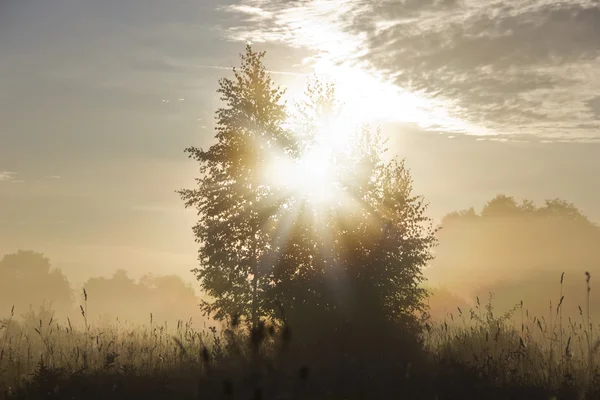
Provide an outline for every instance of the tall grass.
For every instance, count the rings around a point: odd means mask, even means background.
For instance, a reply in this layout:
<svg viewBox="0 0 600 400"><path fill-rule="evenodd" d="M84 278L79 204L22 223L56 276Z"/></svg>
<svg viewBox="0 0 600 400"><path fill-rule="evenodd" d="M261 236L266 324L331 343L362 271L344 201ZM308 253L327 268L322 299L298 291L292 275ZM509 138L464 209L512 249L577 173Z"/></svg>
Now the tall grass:
<svg viewBox="0 0 600 400"><path fill-rule="evenodd" d="M600 372L597 367L599 355L600 340L593 341L595 328L590 316L590 274L586 272L586 299L585 310L579 307L581 322L576 322L569 316L567 324L563 319L563 305L566 300L562 289L564 273L560 277L560 296L554 308L551 300L548 318L531 316L522 301L507 312L497 316L494 311L492 293L484 306L477 297L475 306L466 313L458 307L456 317L452 312L442 321L438 321L429 326L425 334L427 347L433 353L440 357L454 360L471 366L480 373L492 377L500 386L519 382L547 388L551 390L559 390L568 387L574 389L581 395L590 395L595 389Z"/></svg>
<svg viewBox="0 0 600 400"><path fill-rule="evenodd" d="M330 339L317 349L298 345L293 352L289 344L300 339L292 337L289 326L261 324L257 331L248 332L235 317L222 330L212 326L195 327L192 320L180 321L173 327L156 323L150 313L147 324L139 325L117 321L97 327L87 317L87 292L81 307L81 321L56 322L53 317L21 322L14 319L14 307L0 326L0 398L80 398L93 392L95 397L200 398L386 398L398 384L398 393L411 393L412 398L465 398L474 393L491 398L551 398L594 398L600 394L597 390L600 340L594 341L594 326L589 316L590 274L586 275L587 303L580 310L581 322L563 318L562 308L565 299L562 293L563 274L560 279L559 297L547 318L531 316L522 301L503 315L495 313L492 294L483 305L478 297L473 309L450 312L445 320L427 321L421 339L424 350L421 363L409 359L401 360L393 342L379 343L393 358L382 354L362 359L347 348L336 352L340 339ZM372 332L373 341L379 341L377 332ZM358 344L370 350L370 343Z"/></svg>

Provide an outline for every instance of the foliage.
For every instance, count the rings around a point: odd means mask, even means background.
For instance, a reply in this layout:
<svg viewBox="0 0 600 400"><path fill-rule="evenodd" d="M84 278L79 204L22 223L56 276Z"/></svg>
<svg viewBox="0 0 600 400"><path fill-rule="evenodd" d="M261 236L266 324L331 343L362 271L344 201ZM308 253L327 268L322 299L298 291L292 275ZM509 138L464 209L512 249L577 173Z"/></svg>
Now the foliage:
<svg viewBox="0 0 600 400"><path fill-rule="evenodd" d="M386 162L384 158L386 150L380 131L373 132L367 125L353 131L344 132L345 148L336 155L332 168L335 201L327 204L313 204L299 196L291 199L278 219L292 225L289 230L281 230L276 240L282 247L271 246L275 253L274 283L269 293L275 304L284 308L287 318L293 320L296 327L308 320L321 329L328 323L339 321L369 323L413 318L416 312L424 312L423 301L426 292L420 285L422 280L421 269L431 258L430 250L436 243L430 219L425 216L426 205L422 197L413 195L410 174L403 161L396 159ZM321 135L336 134L331 132L342 107L333 85L315 80L309 83L304 101L298 106L300 119L296 124L304 141L299 153L305 153Z"/></svg>
<svg viewBox="0 0 600 400"><path fill-rule="evenodd" d="M48 258L37 252L21 250L15 253L4 255L0 261L0 306L7 308L1 311L1 315L13 306L18 310L28 310L30 306L37 307L50 302L55 309L64 311L70 308L73 297L70 285L64 274L58 269L53 269Z"/></svg>
<svg viewBox="0 0 600 400"><path fill-rule="evenodd" d="M178 319L201 316L197 309L198 299L191 285L186 283L179 276L173 275L158 276L146 275L142 277L137 282L128 276L126 271L118 269L112 277L108 278L102 277L90 278L84 283L84 287L92 299L89 304L89 314L95 316L99 316L104 320L109 321L118 316L121 319L139 323L148 321L151 317L157 320L173 323ZM127 307L122 306L127 303Z"/></svg>
<svg viewBox="0 0 600 400"><path fill-rule="evenodd" d="M193 148L187 150L201 165L197 189L179 191L186 205L197 207L200 219L194 230L198 242L200 267L195 270L203 290L215 299L213 303L204 305L205 311L215 311L217 320L236 313L249 318L254 328L260 316L304 323L309 320L322 329L325 323L391 321L412 320L416 313L424 311L421 268L431 259L430 249L435 245L434 231L425 213L427 206L422 197L413 194L409 171L401 160L384 161L385 143L379 131L374 132L367 126L350 128L344 133L345 147L332 155L330 187L332 200L319 205L302 195L269 183L260 172L269 161L272 154L298 160L310 153L322 141L330 140L342 107L333 86L316 80L309 83L304 101L297 103L295 118L288 121L278 88L274 89L262 62L263 53L255 53L247 46L240 71L234 69L235 80L222 79L220 92L227 107L218 110L217 143L207 151Z"/></svg>
<svg viewBox="0 0 600 400"><path fill-rule="evenodd" d="M293 150L290 134L282 128L287 117L285 107L281 100L284 91L274 85L262 62L265 53L256 53L248 46L245 54L241 56L241 69L233 69L234 79L221 78L219 92L226 106L217 110L217 142L206 151L192 146L185 151L200 164L200 176L197 189L185 189L179 192L187 207L197 207L200 218L193 231L200 246L198 258L201 266L194 270L205 293L215 299L214 304L204 303L203 308L206 312L215 312L217 320L233 314L249 316L254 324L265 311L261 301L266 283L265 278L259 275L258 266L264 257L269 241L263 225L278 204L272 189L263 184L261 180L262 169L268 158L269 151L274 148L283 148L285 152Z"/></svg>
<svg viewBox="0 0 600 400"><path fill-rule="evenodd" d="M527 304L521 302L503 314L497 314L492 302L493 297L491 292L487 304L481 304L480 299L476 299L475 307L468 310L459 307L445 318L437 321L428 327L426 338L427 347L441 360L450 360L456 363L469 366L481 376L489 378L499 387L509 387L518 383L545 388L559 398L594 398L598 396L596 384L600 378L598 344L592 345L590 338L598 334L587 316L588 310L581 312L581 323L566 319L559 318L563 298L551 312L550 318L533 316L527 310ZM526 397L525 391L521 394Z"/></svg>
<svg viewBox="0 0 600 400"><path fill-rule="evenodd" d="M463 296L484 296L491 291L498 294L496 304L502 308L506 308L521 300L528 304L530 312L545 315L549 307L548 290L555 287L552 303L556 307L561 296L556 276L566 271L567 279L564 286L568 301L562 306L573 316L578 316L577 308L583 301L581 282L570 278L588 271L594 274L600 264L600 255L597 244L600 239L600 227L592 223L575 205L559 199L547 200L540 206L528 200L520 202L506 195L500 195L491 200L478 213L473 209L453 213L444 217L438 237L440 244L436 249L435 259L431 263L428 278Z"/></svg>

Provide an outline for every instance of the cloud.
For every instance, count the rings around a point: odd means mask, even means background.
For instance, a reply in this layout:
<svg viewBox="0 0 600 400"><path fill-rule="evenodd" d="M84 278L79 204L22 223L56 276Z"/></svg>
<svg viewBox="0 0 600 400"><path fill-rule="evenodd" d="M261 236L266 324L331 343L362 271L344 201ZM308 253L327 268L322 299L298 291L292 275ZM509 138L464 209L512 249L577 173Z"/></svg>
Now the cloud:
<svg viewBox="0 0 600 400"><path fill-rule="evenodd" d="M549 0L505 0L501 1L467 0L397 0L286 1L243 0L228 11L238 13L243 17L226 32L233 39L284 43L293 47L303 47L313 50L317 58L327 58L334 63L350 63L383 73L398 87L446 103L450 115L500 134L522 134L542 136L546 138L587 138L600 136L600 39L600 0L553 1ZM254 16L258 11L265 16L259 23Z"/></svg>
<svg viewBox="0 0 600 400"><path fill-rule="evenodd" d="M11 181L15 179L16 173L12 172L4 171L0 171L0 181Z"/></svg>
<svg viewBox="0 0 600 400"><path fill-rule="evenodd" d="M252 16L255 21L259 21L269 19L273 17L272 13L263 9L259 7L255 7L241 4L234 4L222 9L229 12L237 12Z"/></svg>
<svg viewBox="0 0 600 400"><path fill-rule="evenodd" d="M587 101L587 105L596 120L600 120L600 96L597 96ZM600 127L600 123L596 125L592 127L597 129Z"/></svg>

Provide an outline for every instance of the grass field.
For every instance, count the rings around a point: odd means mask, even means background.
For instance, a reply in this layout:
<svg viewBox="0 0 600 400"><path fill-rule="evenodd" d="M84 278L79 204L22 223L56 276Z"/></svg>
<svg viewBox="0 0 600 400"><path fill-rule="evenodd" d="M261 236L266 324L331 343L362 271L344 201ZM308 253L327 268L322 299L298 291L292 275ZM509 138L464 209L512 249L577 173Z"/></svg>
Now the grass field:
<svg viewBox="0 0 600 400"><path fill-rule="evenodd" d="M140 326L119 322L98 327L88 320L84 303L79 321L56 322L52 319L19 321L13 316L2 321L0 332L0 397L22 399L64 398L73 399L104 398L189 399L356 399L421 398L426 399L503 398L599 398L599 333L589 321L587 305L581 308L579 322L563 316L560 302L549 318L530 316L522 303L503 315L495 315L491 296L484 305L478 298L474 308L469 310L458 309L445 320L427 321L421 337L415 340L393 332L381 332L376 327L359 328L360 334L340 333L316 337L311 342L295 336L293 327L264 325L252 334L234 321L221 329L203 325L196 328L193 321L179 321L176 327L157 323L149 316L148 323Z"/></svg>

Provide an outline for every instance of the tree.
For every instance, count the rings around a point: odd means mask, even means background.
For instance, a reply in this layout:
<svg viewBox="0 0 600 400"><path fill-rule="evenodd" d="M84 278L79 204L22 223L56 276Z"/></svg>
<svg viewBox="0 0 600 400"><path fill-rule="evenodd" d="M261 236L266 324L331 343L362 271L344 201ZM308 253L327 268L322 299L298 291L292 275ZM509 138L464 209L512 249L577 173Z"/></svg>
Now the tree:
<svg viewBox="0 0 600 400"><path fill-rule="evenodd" d="M419 285L422 279L421 269L430 260L435 238L431 222L425 215L426 205L421 196L414 196L409 172L401 160L385 161L385 143L379 130L374 132L365 125L345 134L346 146L333 157L330 176L335 196L325 203L316 204L297 191L271 183L263 173L266 164L274 158L288 158L298 161L336 127L340 106L333 86L315 81L308 85L306 101L300 104L296 119L291 125L281 100L282 90L275 88L262 63L263 53L255 53L247 46L240 70L234 69L235 80L221 79L219 91L227 106L217 111L217 142L206 151L194 148L186 149L200 165L199 188L179 191L187 207L196 207L200 218L194 229L199 248L200 267L194 270L204 291L215 300L202 306L219 320L232 313L248 317L255 327L260 317L275 317L281 309L286 314L278 316L302 324L308 319L336 323L341 321L370 322L377 320L395 321L413 317L416 312L424 310L423 300L426 293Z"/></svg>
<svg viewBox="0 0 600 400"><path fill-rule="evenodd" d="M288 199L287 207L280 209L276 221L292 227L278 230L280 235L270 247L276 258L269 294L270 303L284 308L287 320L293 320L296 326L309 320L321 328L328 322L353 319L372 322L377 319L399 320L424 310L423 300L426 293L419 285L422 280L421 269L431 258L430 250L436 243L430 219L425 216L426 205L421 197L413 195L410 175L403 162L395 158L385 163L386 144L378 130L374 132L366 125L344 135L348 145L332 162L336 199L329 204L311 205L309 201L297 196ZM303 140L299 150L301 158L318 139L318 133L329 134L344 105L337 99L334 85L315 80L309 83L304 101L299 104L299 120L294 124L296 131Z"/></svg>
<svg viewBox="0 0 600 400"><path fill-rule="evenodd" d="M197 321L199 316L197 305L198 300L192 287L176 275L144 275L137 282L128 276L126 270L117 270L111 278L99 277L90 278L85 282L84 287L88 296L87 301L89 318L101 317L103 321L114 322L115 317L135 323L149 323L151 313L155 323L172 323L179 319L186 320L192 316ZM122 307L125 302L128 307Z"/></svg>
<svg viewBox="0 0 600 400"><path fill-rule="evenodd" d="M290 135L283 127L287 117L285 106L282 101L283 91L273 83L262 62L265 52L257 53L248 44L245 54L241 56L241 68L233 68L234 79L220 79L218 91L226 106L217 110L217 142L207 150L191 147L185 151L200 164L197 188L178 191L186 206L198 209L199 221L192 229L200 246L198 254L199 267L193 270L201 284L201 288L210 296L215 299L213 303L205 302L201 308L208 313L215 312L215 318L220 319L233 314L249 317L254 327L265 311L261 299L267 282L258 271L269 241L263 225L278 206L279 201L274 191L262 182L262 177L264 165L273 151L294 152L294 143Z"/></svg>
<svg viewBox="0 0 600 400"><path fill-rule="evenodd" d="M297 324L310 319L321 328L328 322L352 321L372 324L377 322L406 320L425 310L424 299L427 292L419 285L423 279L421 270L431 258L431 250L436 242L430 219L425 216L426 205L421 197L413 195L410 175L402 160L394 159L387 163L382 161L383 143L378 133L372 133L366 126L360 133L360 143L342 164L340 180L341 192L345 194L347 205L335 203L324 212L310 212L310 204L303 204L288 237L278 240L287 247L280 250L279 261L276 265L275 283L270 287L277 304L282 304L288 317Z"/></svg>
<svg viewBox="0 0 600 400"><path fill-rule="evenodd" d="M597 244L600 239L600 228L592 223L575 205L560 199L547 200L537 207L530 199L519 203L512 197L500 194L487 203L479 214L472 209L467 212L456 212L443 219L439 247L430 269L430 278L465 296L487 295L492 290L497 296L496 301L509 308L523 299L531 313L536 303L537 312L547 313L549 296L548 291L551 285L557 285L563 271L569 277L584 276L585 270L594 274L600 264L600 254L597 250ZM577 295L574 290L566 297L565 310ZM560 296L553 303L557 303Z"/></svg>
<svg viewBox="0 0 600 400"><path fill-rule="evenodd" d="M350 340L366 352L380 337L382 343L390 343L385 335L397 335L398 331L389 327L420 328L415 317L426 310L424 302L427 292L420 284L423 280L422 269L432 257L431 251L437 242L431 221L425 214L427 206L423 198L414 194L410 174L403 161L397 158L386 161L386 143L379 130L374 131L365 125L343 133L347 146L335 156L330 167L331 184L335 185L334 198L322 205L296 194L289 197L274 219L281 226L274 234L270 249L273 266L270 285L266 293L273 316L281 308L286 319L303 340L316 340L312 343L337 343L341 331L348 351L356 351ZM293 125L302 139L298 157L303 157L320 135L339 129L337 118L343 118L342 105L336 97L335 87L318 81L309 83L306 93L306 100L299 105L299 121ZM324 339L327 334L337 338Z"/></svg>
<svg viewBox="0 0 600 400"><path fill-rule="evenodd" d="M552 217L552 216L572 221L584 225L591 225L589 219L573 204L564 200L556 198L557 199L547 199L545 202L545 206L538 209L537 211L541 214L548 217Z"/></svg>
<svg viewBox="0 0 600 400"><path fill-rule="evenodd" d="M509 217L513 215L517 212L521 211L517 203L514 198L509 196L503 195L498 195L487 203L482 210L481 215L484 217L500 216L505 216Z"/></svg>
<svg viewBox="0 0 600 400"><path fill-rule="evenodd" d="M62 272L58 269L52 269L49 259L42 254L37 252L20 250L15 253L5 255L0 261L0 304L7 313L14 304L16 312L28 310L31 306L36 308L43 305L47 307L49 305L62 312L68 311L72 304L72 291L68 281Z"/></svg>

